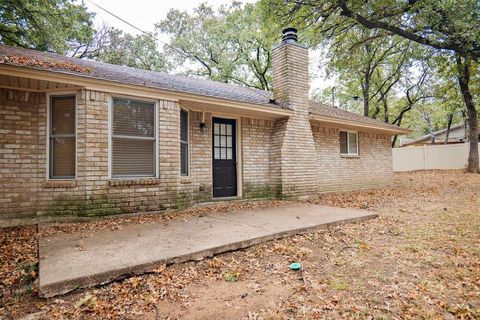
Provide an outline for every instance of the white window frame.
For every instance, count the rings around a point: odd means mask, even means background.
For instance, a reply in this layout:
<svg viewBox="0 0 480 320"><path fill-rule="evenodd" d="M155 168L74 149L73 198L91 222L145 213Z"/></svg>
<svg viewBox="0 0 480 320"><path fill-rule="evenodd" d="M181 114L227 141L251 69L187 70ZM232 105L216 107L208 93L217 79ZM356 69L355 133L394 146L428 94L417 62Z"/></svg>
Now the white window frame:
<svg viewBox="0 0 480 320"><path fill-rule="evenodd" d="M342 153L340 149L340 155L345 156L359 156L359 138L358 131L344 130L339 130L339 140L340 138L340 132L346 132L347 134L347 153ZM356 148L357 152L355 153L351 153L350 150L350 139L349 135L350 133L354 133L356 136Z"/></svg>
<svg viewBox="0 0 480 320"><path fill-rule="evenodd" d="M182 174L181 170L183 169L181 167L180 170L181 177L186 178L190 177L191 173L190 158L191 160L190 154L191 156L190 145L190 140L191 142L190 135L190 110L186 108L182 107L179 109L187 113L187 164L187 174ZM180 128L180 145L183 143L181 139L181 125ZM180 167L181 165L181 156L180 158ZM181 121L181 116L180 119Z"/></svg>
<svg viewBox="0 0 480 320"><path fill-rule="evenodd" d="M46 179L56 181L67 180L69 181L78 179L77 178L78 150L78 141L77 137L78 133L78 105L77 92L73 91L68 91L64 92L47 93L46 98L47 99L46 126ZM56 178L50 176L51 168L51 158L50 144L51 134L51 97L61 97L63 96L74 96L75 100L75 107L74 105L75 113L75 175L72 177L62 177Z"/></svg>
<svg viewBox="0 0 480 320"><path fill-rule="evenodd" d="M159 127L158 119L159 115L159 105L158 100L151 99L139 97L135 97L122 95L115 95L109 97L108 110L108 171L109 179L114 180L137 179L148 179L159 178ZM155 148L154 152L155 156L154 160L155 162L154 169L155 171L153 176L138 176L134 175L130 176L113 176L112 171L112 167L113 149L112 151L113 143L113 101L115 98L120 99L132 100L142 102L148 102L154 104L154 148Z"/></svg>

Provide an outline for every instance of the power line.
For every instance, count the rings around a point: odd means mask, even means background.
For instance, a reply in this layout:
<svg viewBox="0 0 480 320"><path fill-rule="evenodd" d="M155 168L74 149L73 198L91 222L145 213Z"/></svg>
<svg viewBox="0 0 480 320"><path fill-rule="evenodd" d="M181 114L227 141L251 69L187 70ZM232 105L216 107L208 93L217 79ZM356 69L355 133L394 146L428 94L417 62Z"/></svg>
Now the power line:
<svg viewBox="0 0 480 320"><path fill-rule="evenodd" d="M86 0L103 11L117 19L128 25L133 28L142 33L167 46L184 56L188 57L190 56L186 53L157 38L157 37L150 33L143 30L129 22L117 15L90 0Z"/></svg>
<svg viewBox="0 0 480 320"><path fill-rule="evenodd" d="M147 35L152 36L151 34L137 27L131 23L122 18L108 10L99 5L94 2L90 0L86 0L103 11L109 14L119 20L130 26L140 32Z"/></svg>

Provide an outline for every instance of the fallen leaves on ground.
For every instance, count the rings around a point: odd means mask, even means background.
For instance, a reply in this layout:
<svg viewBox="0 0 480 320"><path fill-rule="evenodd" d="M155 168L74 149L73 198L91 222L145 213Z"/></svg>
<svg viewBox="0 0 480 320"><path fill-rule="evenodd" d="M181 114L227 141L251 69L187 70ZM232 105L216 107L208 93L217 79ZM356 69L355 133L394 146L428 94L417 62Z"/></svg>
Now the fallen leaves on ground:
<svg viewBox="0 0 480 320"><path fill-rule="evenodd" d="M35 306L31 306L31 302L37 300L34 298L38 293L38 287L36 283L38 262L37 255L37 230L36 226L29 226L27 227L19 227L4 229L0 229L0 318L3 316L13 317L10 310L14 312L19 307L24 306L25 308L22 313L28 312L36 310Z"/></svg>
<svg viewBox="0 0 480 320"><path fill-rule="evenodd" d="M480 176L456 171L428 171L396 174L394 184L388 189L327 194L308 202L345 207L364 208L378 212L379 218L364 222L330 227L324 230L272 241L234 252L222 254L199 262L192 262L171 266L159 265L152 274L134 277L88 290L81 290L51 300L38 299L35 292L28 294L19 288L27 284L29 271L21 266L36 264L36 230L31 227L7 229L0 236L2 246L0 315L20 316L30 312L45 311L44 318L123 319L228 318L259 319L371 319L376 318L407 319L480 319ZM67 232L92 228L110 228L114 220L119 227L126 223L147 223L159 217L138 217L52 227L48 232ZM214 211L227 212L232 208L239 209L238 204L222 205L213 209L195 208L168 217L172 219ZM302 271L288 270L291 262L302 262ZM270 205L284 205L281 201Z"/></svg>

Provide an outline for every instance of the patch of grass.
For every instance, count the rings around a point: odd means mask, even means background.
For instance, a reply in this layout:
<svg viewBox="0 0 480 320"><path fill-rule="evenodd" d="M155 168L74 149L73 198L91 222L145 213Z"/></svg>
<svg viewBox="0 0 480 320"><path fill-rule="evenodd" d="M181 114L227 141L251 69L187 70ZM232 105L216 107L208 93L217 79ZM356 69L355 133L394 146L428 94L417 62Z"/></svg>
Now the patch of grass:
<svg viewBox="0 0 480 320"><path fill-rule="evenodd" d="M335 278L330 281L330 287L338 291L341 291L346 290L349 288L349 284L344 280L340 278Z"/></svg>
<svg viewBox="0 0 480 320"><path fill-rule="evenodd" d="M25 294L26 295L30 295L34 292L35 282L37 278L38 274L38 263L32 263L30 264L23 264L18 267L20 272L20 279L19 277L21 287L16 290L16 294L20 296Z"/></svg>
<svg viewBox="0 0 480 320"><path fill-rule="evenodd" d="M234 282L238 281L240 277L240 273L238 272L227 272L223 274L223 279L228 282Z"/></svg>
<svg viewBox="0 0 480 320"><path fill-rule="evenodd" d="M352 246L362 251L366 251L371 250L371 248L369 244L363 241L357 240L356 240Z"/></svg>
<svg viewBox="0 0 480 320"><path fill-rule="evenodd" d="M37 278L38 264L36 263L32 263L34 264L25 264L20 266L21 273L23 282L30 284Z"/></svg>
<svg viewBox="0 0 480 320"><path fill-rule="evenodd" d="M405 251L411 253L417 253L421 250L420 249L418 245L410 244L406 244L401 248Z"/></svg>
<svg viewBox="0 0 480 320"><path fill-rule="evenodd" d="M390 235L395 236L400 236L402 234L402 230L401 228L397 226L393 226L389 231Z"/></svg>

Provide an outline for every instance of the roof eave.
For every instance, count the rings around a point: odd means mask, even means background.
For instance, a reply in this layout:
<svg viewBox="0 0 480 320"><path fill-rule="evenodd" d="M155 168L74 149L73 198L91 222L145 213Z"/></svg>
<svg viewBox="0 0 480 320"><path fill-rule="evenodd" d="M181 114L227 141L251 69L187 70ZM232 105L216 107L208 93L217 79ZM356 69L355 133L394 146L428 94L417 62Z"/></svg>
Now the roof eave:
<svg viewBox="0 0 480 320"><path fill-rule="evenodd" d="M366 129L370 131L379 131L396 135L407 134L411 132L411 130L399 127L398 128L392 128L379 124L379 125L363 123L351 120L342 119L331 117L316 115L311 115L311 119L322 122L336 125L340 125L352 127L355 127L359 129Z"/></svg>
<svg viewBox="0 0 480 320"><path fill-rule="evenodd" d="M62 82L71 84L90 89L118 94L143 96L152 98L156 98L174 101L182 99L215 104L227 104L230 106L269 113L276 116L288 116L292 114L292 110L277 108L263 104L258 104L205 95L184 92L157 88L149 86L143 86L126 83L115 80L100 79L83 74L79 74L57 70L47 70L39 68L28 67L11 64L0 64L0 74L23 77L27 78L31 77L42 80Z"/></svg>

